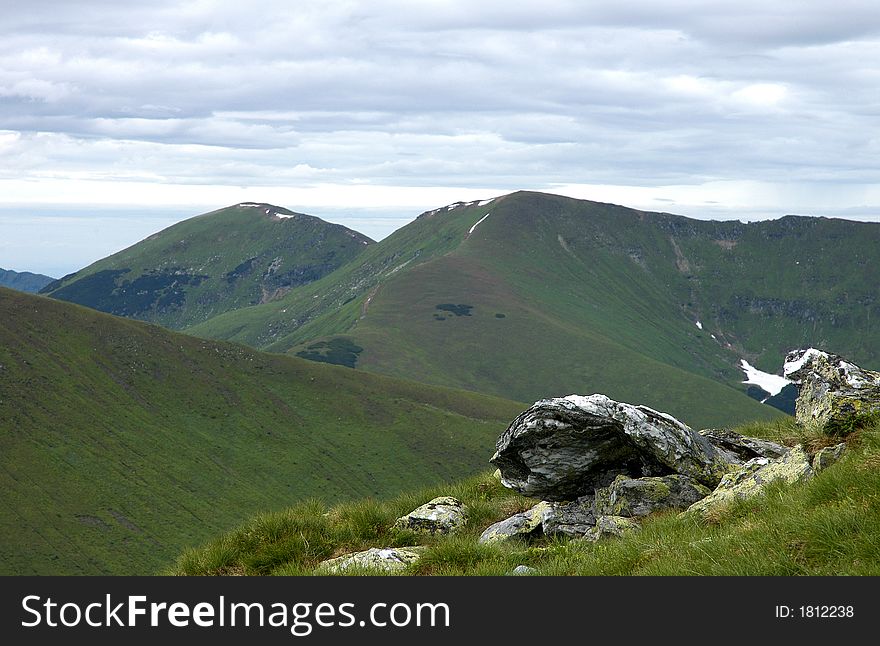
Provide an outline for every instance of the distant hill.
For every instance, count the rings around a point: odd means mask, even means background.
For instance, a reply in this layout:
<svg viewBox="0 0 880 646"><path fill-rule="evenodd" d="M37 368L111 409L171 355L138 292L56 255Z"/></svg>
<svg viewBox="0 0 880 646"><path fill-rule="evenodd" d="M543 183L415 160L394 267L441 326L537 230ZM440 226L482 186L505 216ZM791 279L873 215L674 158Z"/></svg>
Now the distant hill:
<svg viewBox="0 0 880 646"><path fill-rule="evenodd" d="M199 339L59 301L0 288L0 509L0 574L151 574L168 565L177 553L241 522L258 509L278 509L314 496L331 503L366 496L384 498L411 487L438 484L486 469L486 449L523 406L503 399L424 385L280 355L267 355L239 345Z"/></svg>
<svg viewBox="0 0 880 646"><path fill-rule="evenodd" d="M0 286L25 292L32 293L38 292L47 285L54 281L54 278L40 274L29 272L18 272L10 270L0 269Z"/></svg>
<svg viewBox="0 0 880 646"><path fill-rule="evenodd" d="M354 258L374 241L345 227L269 204L243 203L194 217L174 225L126 249L46 286L41 293L113 314L158 323L173 329L186 327L233 309L277 300L294 288L319 279Z"/></svg>
<svg viewBox="0 0 880 646"><path fill-rule="evenodd" d="M457 204L427 212L333 273L274 302L220 315L187 330L193 334L240 341L254 346L416 379L531 401L549 395L602 392L617 399L660 406L693 425L737 424L769 413L746 395L741 359L771 374L779 371L786 351L803 345L837 348L861 363L880 363L880 294L875 268L880 264L880 224L797 216L756 223L705 221L540 193L518 192L491 200Z"/></svg>

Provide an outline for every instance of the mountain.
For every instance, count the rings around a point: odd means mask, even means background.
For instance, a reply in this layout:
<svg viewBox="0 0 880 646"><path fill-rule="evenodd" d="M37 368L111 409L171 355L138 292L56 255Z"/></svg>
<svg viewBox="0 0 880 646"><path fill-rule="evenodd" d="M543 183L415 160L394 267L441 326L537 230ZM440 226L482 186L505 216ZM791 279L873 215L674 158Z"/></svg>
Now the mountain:
<svg viewBox="0 0 880 646"><path fill-rule="evenodd" d="M863 363L880 361L880 296L875 268L880 260L880 224L793 216L753 223L706 221L539 193L518 192L491 200L455 204L426 213L328 276L292 292L279 301L223 314L187 329L195 335L239 341L262 348L527 401L553 395L600 392L621 400L661 406L693 426L733 424L773 413L746 396L741 359L765 371L777 373L788 350L799 346L834 347Z"/></svg>
<svg viewBox="0 0 880 646"><path fill-rule="evenodd" d="M257 509L278 509L310 497L335 502L366 496L386 497L412 486L438 484L486 469L486 449L523 405L492 397L421 384L280 355L268 355L234 344L204 340L52 299L0 288L0 537L0 574L151 574L166 566L179 551L240 523Z"/></svg>
<svg viewBox="0 0 880 646"><path fill-rule="evenodd" d="M46 286L41 293L117 315L158 323L173 329L183 328L232 309L277 300L292 289L320 278L354 258L372 244L372 240L345 227L267 204L242 203L180 222L128 248Z"/></svg>
<svg viewBox="0 0 880 646"><path fill-rule="evenodd" d="M36 293L55 280L55 279L45 275L28 272L18 272L10 270L0 269L0 286L18 290L23 292Z"/></svg>

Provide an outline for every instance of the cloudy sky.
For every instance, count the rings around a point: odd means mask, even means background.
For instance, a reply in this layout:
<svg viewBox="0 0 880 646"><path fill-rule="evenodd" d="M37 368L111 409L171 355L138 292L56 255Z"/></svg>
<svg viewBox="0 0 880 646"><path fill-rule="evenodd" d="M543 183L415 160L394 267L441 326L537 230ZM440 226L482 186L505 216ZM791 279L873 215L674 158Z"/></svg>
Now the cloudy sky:
<svg viewBox="0 0 880 646"><path fill-rule="evenodd" d="M270 202L346 224L378 239L425 210L460 200L483 199L524 187L703 218L753 220L795 213L880 221L880 15L875 0L664 0L593 1L471 0L204 0L130 3L113 0L14 0L15 10L0 14L0 267L61 276L185 217L242 201Z"/></svg>

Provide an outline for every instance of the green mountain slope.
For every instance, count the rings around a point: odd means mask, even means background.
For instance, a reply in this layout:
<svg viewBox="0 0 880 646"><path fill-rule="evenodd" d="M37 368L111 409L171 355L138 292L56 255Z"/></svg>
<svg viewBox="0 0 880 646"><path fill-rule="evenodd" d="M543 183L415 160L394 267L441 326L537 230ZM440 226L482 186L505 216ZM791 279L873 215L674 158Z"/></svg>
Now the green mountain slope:
<svg viewBox="0 0 880 646"><path fill-rule="evenodd" d="M294 288L322 277L355 257L372 243L370 239L345 227L267 204L244 203L188 219L151 236L143 241L46 286L41 293L113 314L159 323L174 329L183 328L229 310L276 300Z"/></svg>
<svg viewBox="0 0 880 646"><path fill-rule="evenodd" d="M485 469L485 449L523 405L496 398L419 384L174 333L154 325L122 319L63 302L0 288L0 574L146 574L157 571L182 549L242 522L257 509L277 509L312 496L331 502L366 496L385 497L410 487L447 481Z"/></svg>
<svg viewBox="0 0 880 646"><path fill-rule="evenodd" d="M18 272L10 270L0 269L0 286L31 293L38 292L56 279L44 275L28 272Z"/></svg>
<svg viewBox="0 0 880 646"><path fill-rule="evenodd" d="M794 216L758 223L704 221L545 194L520 192L489 201L456 205L427 213L320 281L296 290L280 301L224 314L187 330L201 336L236 340L259 347L354 365L358 368L501 395L522 401L575 392L603 392L614 398L660 406L696 426L735 423L774 414L745 396L741 358L766 371L777 372L788 349L803 345L834 347L866 364L880 360L880 292L872 270L880 259L880 225Z"/></svg>

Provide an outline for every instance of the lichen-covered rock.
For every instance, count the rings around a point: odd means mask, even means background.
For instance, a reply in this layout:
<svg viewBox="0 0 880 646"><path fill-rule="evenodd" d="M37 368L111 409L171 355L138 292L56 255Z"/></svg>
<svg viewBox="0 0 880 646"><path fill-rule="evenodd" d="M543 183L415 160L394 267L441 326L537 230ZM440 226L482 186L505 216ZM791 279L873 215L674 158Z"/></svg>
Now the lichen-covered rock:
<svg viewBox="0 0 880 646"><path fill-rule="evenodd" d="M810 348L793 351L787 355L783 370L786 377L799 385L799 393L795 406L796 421L801 424L817 423L824 427L844 423L852 416L880 410L880 372L864 369L836 355Z"/></svg>
<svg viewBox="0 0 880 646"><path fill-rule="evenodd" d="M443 496L434 499L412 511L408 514L397 519L392 529L403 530L409 530L421 533L438 534L446 534L455 532L466 523L466 509L462 502L455 498L447 496Z"/></svg>
<svg viewBox="0 0 880 646"><path fill-rule="evenodd" d="M544 513L549 503L541 502L530 509L493 524L484 531L478 540L481 544L505 541L514 538L524 538L541 531Z"/></svg>
<svg viewBox="0 0 880 646"><path fill-rule="evenodd" d="M640 529L639 523L631 518L609 515L605 515L597 517L595 526L588 531L584 536L584 540L594 542L603 538L614 537L620 537L629 532L636 531Z"/></svg>
<svg viewBox="0 0 880 646"><path fill-rule="evenodd" d="M846 443L840 443L836 445L822 448L813 457L812 465L813 471L817 473L837 462L846 450Z"/></svg>
<svg viewBox="0 0 880 646"><path fill-rule="evenodd" d="M415 546L411 547L387 548L371 548L365 551L348 554L335 558L326 560L319 563L317 570L324 573L335 573L342 572L350 568L365 568L386 571L394 571L401 570L419 559L424 548L423 546Z"/></svg>
<svg viewBox="0 0 880 646"><path fill-rule="evenodd" d="M617 475L642 476L659 476L675 473L686 475L707 486L714 487L730 468L730 463L712 443L670 415L646 407L617 402L601 394L586 396L575 395L539 401L516 418L496 442L496 454L489 461L501 470L503 484L525 495L551 501L565 501L592 494L596 488L607 486Z"/></svg>
<svg viewBox="0 0 880 646"><path fill-rule="evenodd" d="M524 565L518 565L512 570L507 574L510 576L527 576L534 575L538 574L538 570L534 568Z"/></svg>
<svg viewBox="0 0 880 646"><path fill-rule="evenodd" d="M698 432L717 448L724 453L729 461L743 463L755 457L778 458L785 454L788 450L785 446L766 440L748 437L727 429L705 429Z"/></svg>
<svg viewBox="0 0 880 646"><path fill-rule="evenodd" d="M711 494L690 506L684 513L706 515L729 504L736 499L745 499L761 494L770 482L783 481L790 484L806 481L814 475L807 453L799 444L787 452L783 457L774 459L764 458L755 458L745 463L738 469L724 476L718 486Z"/></svg>
<svg viewBox="0 0 880 646"><path fill-rule="evenodd" d="M663 509L684 509L712 493L707 487L686 476L678 475L655 477L631 478L619 476L608 487L597 490L595 498L595 515L602 516L641 517Z"/></svg>
<svg viewBox="0 0 880 646"><path fill-rule="evenodd" d="M542 525L544 535L563 535L571 537L583 537L595 524L595 515L593 507L593 496L583 496L574 501L568 502L547 502L543 512Z"/></svg>

